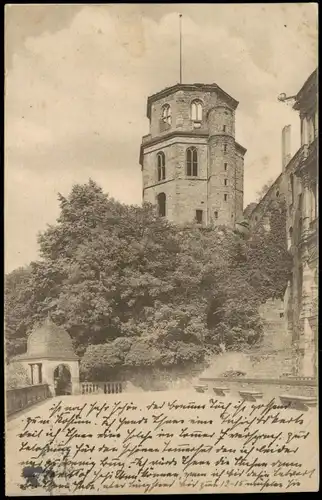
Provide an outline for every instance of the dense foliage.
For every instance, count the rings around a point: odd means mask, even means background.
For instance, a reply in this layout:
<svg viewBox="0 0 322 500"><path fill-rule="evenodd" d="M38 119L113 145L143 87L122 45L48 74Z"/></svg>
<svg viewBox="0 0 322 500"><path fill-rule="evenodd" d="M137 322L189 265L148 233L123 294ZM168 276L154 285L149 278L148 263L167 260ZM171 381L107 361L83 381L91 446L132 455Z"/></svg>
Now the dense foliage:
<svg viewBox="0 0 322 500"><path fill-rule="evenodd" d="M25 349L26 335L34 325L49 314L56 323L64 326L72 336L76 350L82 357L82 372L85 377L104 380L113 371L148 369L152 367L170 368L202 364L208 353L219 351L221 344L230 349L254 344L261 339L262 326L257 310L259 304L275 294L282 295L288 268L284 266L288 256L283 244L279 243L280 228L273 223L271 234L260 230L249 239L224 227L201 228L196 225L177 227L156 216L152 206L127 206L111 199L91 179L87 185L75 185L67 199L59 194L60 214L56 225L50 226L39 237L41 259L25 269L16 270L6 277L6 334L8 355L18 354ZM281 210L277 209L277 219L281 222Z"/></svg>
<svg viewBox="0 0 322 500"><path fill-rule="evenodd" d="M9 364L6 368L6 373L5 380L7 389L13 389L21 387L25 387L32 384L29 377L27 371L21 363L15 363L13 364Z"/></svg>

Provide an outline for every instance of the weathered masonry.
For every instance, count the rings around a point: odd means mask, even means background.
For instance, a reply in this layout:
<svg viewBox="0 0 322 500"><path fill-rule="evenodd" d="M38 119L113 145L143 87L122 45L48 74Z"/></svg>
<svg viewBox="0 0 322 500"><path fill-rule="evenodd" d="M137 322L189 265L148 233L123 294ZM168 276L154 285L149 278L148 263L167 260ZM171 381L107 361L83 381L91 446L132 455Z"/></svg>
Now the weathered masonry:
<svg viewBox="0 0 322 500"><path fill-rule="evenodd" d="M140 152L140 163L142 168L143 186L143 201L156 205L159 214L178 224L194 221L202 225L223 224L234 227L236 221L243 217L244 156L247 150L235 141L235 111L239 103L215 84L177 84L150 96L147 103L147 114L150 124L150 133L143 137Z"/></svg>

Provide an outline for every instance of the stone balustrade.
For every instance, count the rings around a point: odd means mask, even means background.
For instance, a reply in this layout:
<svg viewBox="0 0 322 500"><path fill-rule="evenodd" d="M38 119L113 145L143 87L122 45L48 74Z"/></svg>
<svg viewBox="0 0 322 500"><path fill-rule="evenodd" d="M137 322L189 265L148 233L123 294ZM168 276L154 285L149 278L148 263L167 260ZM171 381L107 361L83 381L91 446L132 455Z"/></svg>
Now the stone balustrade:
<svg viewBox="0 0 322 500"><path fill-rule="evenodd" d="M199 379L200 384L208 383L208 391L213 392L212 386L219 387L222 385L229 390L230 395L240 396L240 391L246 391L257 390L262 392L265 399L279 398L281 394L288 394L311 397L317 396L317 381L315 378L307 377L301 377L290 376L286 377L273 379L265 378L260 379L241 377L237 378L231 377L207 377Z"/></svg>
<svg viewBox="0 0 322 500"><path fill-rule="evenodd" d="M101 393L108 394L115 394L124 392L125 386L125 382L81 382L81 394L97 394Z"/></svg>
<svg viewBox="0 0 322 500"><path fill-rule="evenodd" d="M47 399L51 396L48 384L38 384L19 388L10 389L6 391L6 411L7 415L11 415L17 412L25 409L39 402L43 401Z"/></svg>

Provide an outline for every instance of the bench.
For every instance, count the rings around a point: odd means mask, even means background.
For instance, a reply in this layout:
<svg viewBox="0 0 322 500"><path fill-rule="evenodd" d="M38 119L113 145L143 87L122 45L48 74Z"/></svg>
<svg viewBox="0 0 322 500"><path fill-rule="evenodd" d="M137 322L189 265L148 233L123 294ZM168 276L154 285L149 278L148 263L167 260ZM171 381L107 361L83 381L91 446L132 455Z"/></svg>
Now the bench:
<svg viewBox="0 0 322 500"><path fill-rule="evenodd" d="M255 401L258 399L263 397L263 393L259 391L252 391L240 390L239 393L242 398L247 401Z"/></svg>
<svg viewBox="0 0 322 500"><path fill-rule="evenodd" d="M194 386L194 387L196 391L196 392L203 393L208 389L208 386L206 385L197 385L199 386Z"/></svg>
<svg viewBox="0 0 322 500"><path fill-rule="evenodd" d="M225 387L213 387L213 390L216 395L221 396L225 396L230 390L229 388Z"/></svg>
<svg viewBox="0 0 322 500"><path fill-rule="evenodd" d="M307 411L310 407L314 407L317 406L317 397L315 396L302 396L286 394L287 395L280 395L280 400L283 406L287 407L288 408L295 409L303 411Z"/></svg>

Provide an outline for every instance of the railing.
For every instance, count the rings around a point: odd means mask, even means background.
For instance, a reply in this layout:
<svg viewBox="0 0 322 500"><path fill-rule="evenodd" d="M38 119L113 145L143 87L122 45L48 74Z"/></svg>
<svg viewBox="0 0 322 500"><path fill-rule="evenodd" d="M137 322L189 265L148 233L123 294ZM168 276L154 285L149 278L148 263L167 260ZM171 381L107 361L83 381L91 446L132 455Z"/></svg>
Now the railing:
<svg viewBox="0 0 322 500"><path fill-rule="evenodd" d="M316 397L318 388L316 379L312 377L298 377L284 376L278 379L259 378L257 379L242 377L212 377L199 378L200 383L207 383L207 387L211 392L211 386L216 387L222 386L229 389L230 394L236 396L240 395L240 391L261 391L266 399L278 398L282 393L300 396Z"/></svg>
<svg viewBox="0 0 322 500"><path fill-rule="evenodd" d="M306 386L317 387L317 380L313 377L290 376L286 376L279 378L271 378L273 379L265 378L262 379L258 378L246 378L241 376L239 377L207 377L198 379L202 382L215 382L225 382L246 384L263 385L274 385L281 386L279 385L298 386Z"/></svg>
<svg viewBox="0 0 322 500"><path fill-rule="evenodd" d="M20 388L10 389L6 391L6 412L8 416L14 413L25 409L39 402L47 399L51 396L48 384L40 384L36 385L28 386Z"/></svg>
<svg viewBox="0 0 322 500"><path fill-rule="evenodd" d="M116 394L124 392L125 384L122 382L81 382L81 394L97 394L101 393L108 394Z"/></svg>

